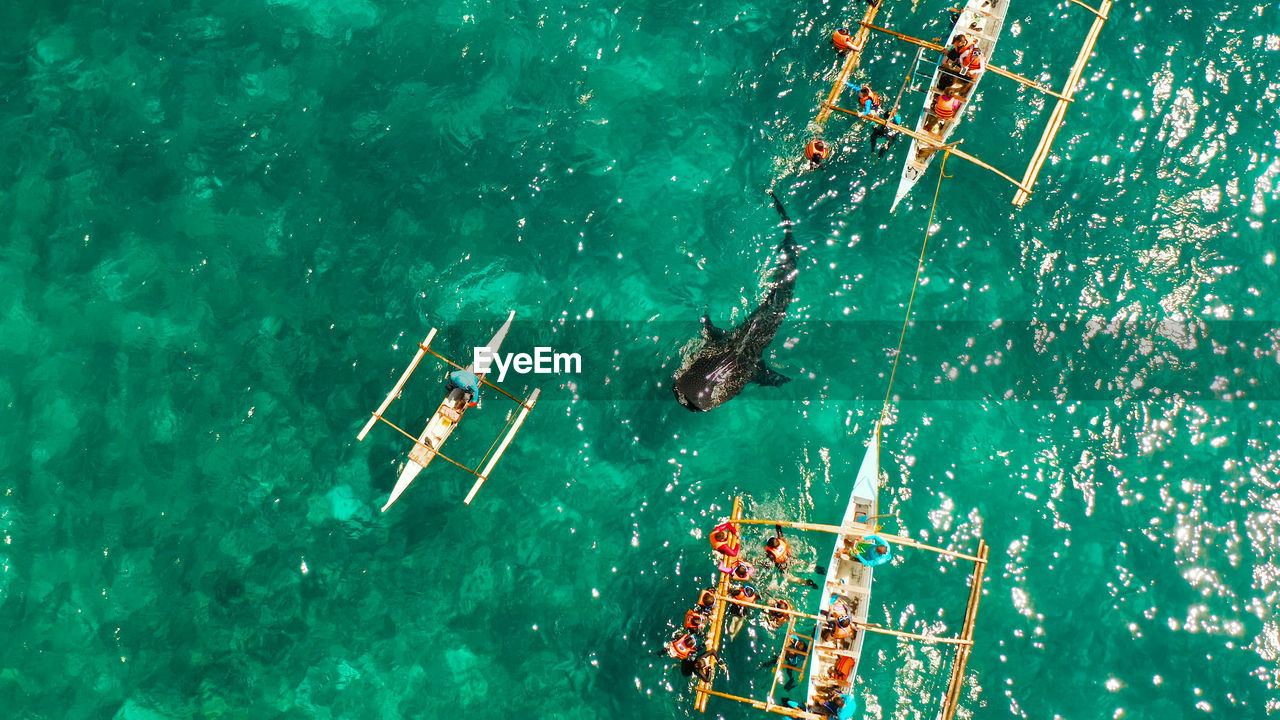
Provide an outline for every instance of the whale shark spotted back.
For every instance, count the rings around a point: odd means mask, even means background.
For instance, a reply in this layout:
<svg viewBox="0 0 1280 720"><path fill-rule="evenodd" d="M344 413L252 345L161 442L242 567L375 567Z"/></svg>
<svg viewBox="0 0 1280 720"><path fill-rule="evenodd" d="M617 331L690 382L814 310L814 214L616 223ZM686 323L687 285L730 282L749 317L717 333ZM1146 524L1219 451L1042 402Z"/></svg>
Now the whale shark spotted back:
<svg viewBox="0 0 1280 720"><path fill-rule="evenodd" d="M789 382L788 378L765 366L762 355L778 332L792 298L797 270L793 224L777 196L770 192L775 207L782 219L784 237L778 249L777 260L765 297L745 321L731 332L717 328L708 316L702 317L703 329L702 345L675 377L672 390L681 404L693 411L708 411L733 398L752 382L764 385L779 385Z"/></svg>

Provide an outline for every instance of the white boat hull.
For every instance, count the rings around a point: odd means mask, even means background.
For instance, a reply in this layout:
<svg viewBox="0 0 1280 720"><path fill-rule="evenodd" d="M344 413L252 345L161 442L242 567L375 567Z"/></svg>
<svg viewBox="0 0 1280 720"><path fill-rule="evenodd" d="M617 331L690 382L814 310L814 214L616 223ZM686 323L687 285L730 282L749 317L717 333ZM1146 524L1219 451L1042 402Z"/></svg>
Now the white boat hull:
<svg viewBox="0 0 1280 720"><path fill-rule="evenodd" d="M950 48L958 34L965 34L975 39L989 62L992 57L1007 10L1008 0L968 0L959 18L948 37L945 47ZM943 71L940 59L924 95L923 106L914 130L944 145L961 120L975 94L985 72L968 85L963 104L952 119L944 121L937 118L933 110L938 94L937 89ZM912 138L891 210L896 209L897 205L923 176L937 151Z"/></svg>
<svg viewBox="0 0 1280 720"><path fill-rule="evenodd" d="M460 421L467 408L464 399L452 400L447 396L442 402L410 452L409 458L398 479L385 505L380 509L385 513L398 499L436 455ZM491 355L496 354L504 341L516 314L512 311L503 325L486 345ZM475 372L476 368L474 362L467 367L468 371ZM478 373L478 377L483 380L486 373Z"/></svg>
<svg viewBox="0 0 1280 720"><path fill-rule="evenodd" d="M867 623L873 569L850 556L856 553L857 540L863 536L866 524L874 522L878 507L879 461L879 423L863 458L841 526L863 526L850 534L837 536L824 581L819 614L824 620L819 622L815 632L807 689L807 706L811 709L834 697L851 691L855 678L865 632L858 628L850 638L834 639L825 620L835 601L843 604L853 620L859 623ZM846 674L838 672L841 658L852 658L852 666Z"/></svg>

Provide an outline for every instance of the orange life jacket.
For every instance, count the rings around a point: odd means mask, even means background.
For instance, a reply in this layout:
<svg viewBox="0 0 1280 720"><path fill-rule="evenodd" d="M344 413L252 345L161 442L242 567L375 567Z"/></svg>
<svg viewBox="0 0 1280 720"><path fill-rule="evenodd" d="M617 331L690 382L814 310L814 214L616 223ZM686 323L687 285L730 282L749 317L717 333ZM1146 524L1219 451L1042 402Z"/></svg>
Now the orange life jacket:
<svg viewBox="0 0 1280 720"><path fill-rule="evenodd" d="M788 560L789 554L789 549L788 545L784 539L775 537L776 544L766 544L765 548L767 553L775 563L780 564L784 563Z"/></svg>
<svg viewBox="0 0 1280 720"><path fill-rule="evenodd" d="M978 50L978 46L974 45L966 49L960 56L960 65L971 73L981 71L985 66L985 60Z"/></svg>
<svg viewBox="0 0 1280 720"><path fill-rule="evenodd" d="M743 561L738 563L734 566L733 573L734 578L744 581L750 579L754 576L755 572L754 566L747 562Z"/></svg>
<svg viewBox="0 0 1280 720"><path fill-rule="evenodd" d="M871 100L873 107L877 108L882 107L882 97L875 91L868 88L867 93ZM860 91L859 100L865 100L865 99Z"/></svg>
<svg viewBox="0 0 1280 720"><path fill-rule="evenodd" d="M835 31L832 36L832 41L838 50L845 51L853 48L852 37L845 29L842 28Z"/></svg>
<svg viewBox="0 0 1280 720"><path fill-rule="evenodd" d="M701 590L697 604L702 607L706 608L710 608L714 606L715 598L715 594L714 590L708 589Z"/></svg>
<svg viewBox="0 0 1280 720"><path fill-rule="evenodd" d="M679 659L686 659L692 655L697 649L697 642L695 637L691 634L686 633L674 641L670 644L670 654Z"/></svg>
<svg viewBox="0 0 1280 720"><path fill-rule="evenodd" d="M757 598L757 592L750 586L740 586L734 588L730 594L733 599L749 602L755 602Z"/></svg>
<svg viewBox="0 0 1280 720"><path fill-rule="evenodd" d="M739 544L737 536L727 531L717 530L712 533L710 540L713 550L728 555L736 555L738 550Z"/></svg>
<svg viewBox="0 0 1280 720"><path fill-rule="evenodd" d="M852 621L848 626L842 627L837 623L832 631L832 637L836 639L843 639L853 636L855 628Z"/></svg>
<svg viewBox="0 0 1280 720"><path fill-rule="evenodd" d="M949 95L942 95L937 100L934 107L934 114L941 119L950 119L955 117L960 107L961 103L959 99Z"/></svg>
<svg viewBox="0 0 1280 720"><path fill-rule="evenodd" d="M827 158L830 151L828 146L821 139L814 139L807 144L805 150L805 155L811 162L818 163Z"/></svg>
<svg viewBox="0 0 1280 720"><path fill-rule="evenodd" d="M695 609L690 609L685 614L683 624L684 628L696 631L702 628L706 618Z"/></svg>
<svg viewBox="0 0 1280 720"><path fill-rule="evenodd" d="M846 682L850 677L856 663L853 657L841 656L831 674L841 683Z"/></svg>

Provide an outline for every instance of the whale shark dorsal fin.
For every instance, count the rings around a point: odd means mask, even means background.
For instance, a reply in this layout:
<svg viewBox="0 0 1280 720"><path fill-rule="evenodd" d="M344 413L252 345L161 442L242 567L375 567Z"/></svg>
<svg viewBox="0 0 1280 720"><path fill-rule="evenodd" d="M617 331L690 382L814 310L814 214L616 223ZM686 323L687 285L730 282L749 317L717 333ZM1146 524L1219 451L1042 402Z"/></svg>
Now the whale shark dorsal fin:
<svg viewBox="0 0 1280 720"><path fill-rule="evenodd" d="M728 338L727 332L715 326L708 315L703 315L702 320L704 337L710 342L719 345L724 344Z"/></svg>
<svg viewBox="0 0 1280 720"><path fill-rule="evenodd" d="M790 378L767 367L762 364L760 372L756 379L759 384L765 386L780 386L792 380Z"/></svg>

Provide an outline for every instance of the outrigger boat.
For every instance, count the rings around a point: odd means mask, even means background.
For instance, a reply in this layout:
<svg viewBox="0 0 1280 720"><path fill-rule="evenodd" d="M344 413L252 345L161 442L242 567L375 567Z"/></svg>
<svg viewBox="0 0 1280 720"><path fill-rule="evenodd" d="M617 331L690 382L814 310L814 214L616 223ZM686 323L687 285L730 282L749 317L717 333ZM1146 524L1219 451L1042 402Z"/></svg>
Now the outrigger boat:
<svg viewBox="0 0 1280 720"><path fill-rule="evenodd" d="M959 121L963 106L940 133L929 131L924 122L932 114L941 67L935 69L929 90L925 92L923 114L915 129L903 126L876 114L865 114L836 105L867 42L865 32L875 31L939 54L947 53L946 46L872 24L870 11L859 23L860 29L845 60L844 69L835 79L832 89L820 106L810 132L821 132L822 125L831 114L837 112L861 121L879 125L912 137L911 152L902 176L894 207L918 180L934 154L939 151L977 165L996 174L1017 187L1012 200L1015 206L1022 207L1030 200L1034 185L1050 153L1057 134L1063 126L1067 109L1082 89L1082 77L1103 27L1110 16L1113 0L1100 0L1097 7L1090 6L1085 0L1067 0L1095 17L1060 90L1055 90L1042 83L994 64L989 64L984 74L993 73L1056 99L1041 137L1020 180L957 147L958 143L947 143L946 139ZM974 34L989 60L1000 32L1007 7L1007 0L969 0L948 39L948 45L952 44L956 33ZM919 60L911 64L909 76L916 75ZM973 97L971 88L965 97Z"/></svg>
<svg viewBox="0 0 1280 720"><path fill-rule="evenodd" d="M486 380L486 372L479 372L474 362L465 368L434 351L430 346L437 332L437 328L432 328L405 372L356 437L362 441L376 422L383 421L414 441L406 463L386 503L381 509L384 513L394 504L425 467L438 456L478 477L464 501L468 505L486 480L538 399L541 389L535 389L526 401L522 401ZM473 469L441 453L440 449L460 422L482 384L496 389L522 407L508 422L509 428L491 458L486 454L487 463L482 470ZM426 354L430 354L451 366L474 374L479 384L473 389L465 388L450 382L445 397L422 432L417 438L385 419L384 414L390 405L400 394L405 384ZM491 357L497 353L509 330L516 314L512 311L503 325L486 346Z"/></svg>
<svg viewBox="0 0 1280 720"><path fill-rule="evenodd" d="M975 553L969 554L923 544L910 538L879 531L875 525L878 502L880 423L876 422L840 526L762 518L744 518L741 498L735 498L729 521L737 526L764 525L835 534L837 538L823 586L823 593L818 614L737 599L730 594L731 575L723 571L717 586L706 638L706 654L719 656L726 640L724 628L727 606L733 604L791 618L781 633L782 643L772 684L765 699L741 696L713 689L717 672L713 667L695 683L695 710L705 713L711 696L743 703L760 710L803 720L826 720L834 714L832 705L851 692L866 633L880 634L911 641L952 646L955 651L948 684L938 715L940 720L952 720L958 710L988 558L988 545L980 539ZM959 635L952 637L907 632L868 622L872 569L853 557L861 539L873 534L899 548L913 548L975 563L969 584L969 598ZM809 674L805 705L781 702L775 695L784 668L803 674L807 666ZM856 633L842 640L834 640L826 630L831 609L836 600L845 605ZM813 636L802 634L795 626L804 618L814 622Z"/></svg>
<svg viewBox="0 0 1280 720"><path fill-rule="evenodd" d="M913 135L909 153L905 161L898 189L891 210L906 196L923 175L940 146L945 146L949 137L960 123L968 102L974 98L978 85L986 72L971 80L961 77L945 66L946 57L943 53L935 67L929 86L924 93L923 107L915 128L917 133L936 141L937 145L923 145ZM957 36L964 34L981 49L989 62L1002 29L1009 0L968 0L951 31L944 47L951 48ZM939 88L942 82L958 87L953 94L964 103L950 119L939 118L934 111L935 103L940 95Z"/></svg>

